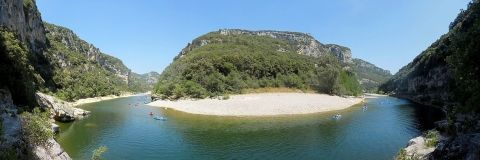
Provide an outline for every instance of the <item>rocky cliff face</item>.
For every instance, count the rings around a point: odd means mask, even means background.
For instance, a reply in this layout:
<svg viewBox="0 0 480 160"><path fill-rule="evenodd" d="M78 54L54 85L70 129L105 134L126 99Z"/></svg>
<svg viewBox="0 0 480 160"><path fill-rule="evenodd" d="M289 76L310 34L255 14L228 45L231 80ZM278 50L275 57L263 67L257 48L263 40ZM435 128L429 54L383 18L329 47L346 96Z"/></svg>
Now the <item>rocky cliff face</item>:
<svg viewBox="0 0 480 160"><path fill-rule="evenodd" d="M276 31L268 30L256 31L252 31L236 29L222 29L215 32L225 36L232 35L245 35L268 36L277 39L283 40L295 46L295 51L299 54L307 55L315 57L319 57L324 54L331 54L338 58L340 62L346 64L352 62L352 56L351 52L349 48L333 44L323 44L318 41L311 36L305 33L296 32ZM186 48L182 49L182 50L177 57L181 57L189 52L194 49L205 45L211 42L209 41L211 40L203 39L203 37L199 37L188 44ZM280 51L286 49L282 48L279 48Z"/></svg>
<svg viewBox="0 0 480 160"><path fill-rule="evenodd" d="M60 42L67 48L72 51L82 54L88 58L91 62L98 63L102 67L108 71L123 79L128 84L128 78L131 72L123 63L122 61L117 58L108 55L103 53L97 48L91 44L81 39L71 30L64 27L58 26L51 24L45 23L47 34L55 40ZM72 65L64 59L59 56L58 60L64 68L66 66Z"/></svg>
<svg viewBox="0 0 480 160"><path fill-rule="evenodd" d="M480 111L478 103L480 98L480 70L478 66L479 62L480 45L480 4L479 0L473 0L468 6L468 10L462 10L456 19L451 23L449 32L441 37L418 56L410 63L404 67L387 82L379 88L396 96L406 98L422 104L438 107L443 109L446 113L447 119L437 123L437 129L447 136L445 139L440 140L434 152L430 155L432 159L479 159L480 143Z"/></svg>
<svg viewBox="0 0 480 160"><path fill-rule="evenodd" d="M28 157L27 150L32 149L28 145L24 140L22 136L21 118L17 113L17 108L13 102L11 98L11 94L8 90L0 89L0 132L0 159L4 158L5 159L15 158L24 159L29 159L33 157ZM40 145L34 146L32 151L34 158L40 159L51 160L68 160L72 159L69 156L53 138L49 138L48 143L50 145L44 146Z"/></svg>
<svg viewBox="0 0 480 160"><path fill-rule="evenodd" d="M434 106L442 106L448 103L453 103L452 94L453 90L452 89L454 84L452 70L447 66L446 58L449 54L448 48L449 40L447 36L444 36L436 42L418 56L410 63L406 66L402 67L392 78L381 87L381 89L401 97L409 99L419 103Z"/></svg>
<svg viewBox="0 0 480 160"><path fill-rule="evenodd" d="M23 43L28 44L29 48L39 55L44 48L46 43L46 39L45 32L42 20L40 15L35 4L35 0L0 0L0 26L5 27L14 32L18 34L19 38Z"/></svg>

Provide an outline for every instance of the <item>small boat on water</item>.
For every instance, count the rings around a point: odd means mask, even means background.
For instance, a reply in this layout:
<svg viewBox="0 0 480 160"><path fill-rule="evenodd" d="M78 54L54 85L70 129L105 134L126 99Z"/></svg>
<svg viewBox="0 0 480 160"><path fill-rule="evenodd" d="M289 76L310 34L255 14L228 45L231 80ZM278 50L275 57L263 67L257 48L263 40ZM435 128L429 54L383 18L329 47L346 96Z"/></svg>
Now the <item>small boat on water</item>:
<svg viewBox="0 0 480 160"><path fill-rule="evenodd" d="M339 119L343 116L339 115L341 114L337 114L333 116L332 119L338 120Z"/></svg>
<svg viewBox="0 0 480 160"><path fill-rule="evenodd" d="M154 114L151 112L148 114L151 116Z"/></svg>
<svg viewBox="0 0 480 160"><path fill-rule="evenodd" d="M368 109L367 105L365 105L362 107L363 111L364 111Z"/></svg>
<svg viewBox="0 0 480 160"><path fill-rule="evenodd" d="M157 120L166 121L167 119L167 118L160 116L155 116L154 119Z"/></svg>

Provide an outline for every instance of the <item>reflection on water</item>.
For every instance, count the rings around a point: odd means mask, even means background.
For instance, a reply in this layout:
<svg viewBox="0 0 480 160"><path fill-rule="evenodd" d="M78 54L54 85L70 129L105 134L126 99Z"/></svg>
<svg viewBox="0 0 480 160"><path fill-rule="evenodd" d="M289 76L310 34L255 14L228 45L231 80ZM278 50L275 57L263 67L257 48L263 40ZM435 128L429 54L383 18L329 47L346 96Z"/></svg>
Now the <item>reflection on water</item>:
<svg viewBox="0 0 480 160"><path fill-rule="evenodd" d="M439 118L440 114L412 104L407 101L390 97L383 97L366 101L368 108L364 110L360 105L344 110L318 114L268 117L228 117L196 115L160 108L151 107L143 105L149 98L144 96L117 99L84 105L82 108L92 111L92 115L84 119L72 123L60 124L62 132L57 136L58 141L71 157L75 159L88 159L94 149L104 144L110 149L105 154L106 159L273 159L390 159L411 138L420 134L421 130L431 127L433 121ZM152 116L147 114L151 112L167 117L167 121L154 120ZM331 118L334 114L341 114L342 118L336 121ZM432 115L428 119L416 117L426 117L422 115Z"/></svg>

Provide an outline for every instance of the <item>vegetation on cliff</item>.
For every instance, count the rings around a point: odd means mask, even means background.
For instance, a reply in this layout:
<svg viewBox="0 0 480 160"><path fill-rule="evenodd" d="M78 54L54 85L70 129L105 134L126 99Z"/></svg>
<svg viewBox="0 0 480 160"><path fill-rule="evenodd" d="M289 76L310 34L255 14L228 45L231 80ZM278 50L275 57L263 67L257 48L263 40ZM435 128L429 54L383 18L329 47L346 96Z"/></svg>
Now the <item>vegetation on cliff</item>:
<svg viewBox="0 0 480 160"><path fill-rule="evenodd" d="M35 104L35 99L34 94L38 84L41 84L43 80L38 74L36 74L30 61L28 48L17 39L14 34L6 29L2 28L0 31L0 75L4 75L0 79L0 88L8 88L12 94L14 101L18 102L18 105L30 105Z"/></svg>
<svg viewBox="0 0 480 160"><path fill-rule="evenodd" d="M468 5L468 10L462 10L456 19L451 23L449 32L441 37L406 66L401 69L397 74L385 84L381 86L381 90L403 97L408 98L419 103L435 106L442 107L447 116L446 120L439 123L438 129L450 137L444 140L438 140L434 138L426 144L435 145L440 142L442 147L437 148L432 154L433 159L439 158L446 159L479 159L478 155L480 148L477 143L471 143L480 139L476 136L480 131L480 123L478 123L480 108L478 104L480 99L480 70L478 66L480 57L480 1L474 0Z"/></svg>
<svg viewBox="0 0 480 160"><path fill-rule="evenodd" d="M464 107L460 110L467 111L472 111L479 112L480 108L478 104L480 101L480 68L479 66L480 54L480 3L478 0L474 0L469 6L468 11L462 11L454 22L451 24L451 30L456 31L450 34L451 54L446 59L451 69L453 70L456 88L454 89L455 97L460 104Z"/></svg>
<svg viewBox="0 0 480 160"><path fill-rule="evenodd" d="M53 132L51 128L51 124L49 120L50 118L50 113L47 109L47 111L42 111L38 108L35 108L32 113L28 112L23 112L21 116L23 138L30 144L37 146L46 146L49 139L53 137Z"/></svg>
<svg viewBox="0 0 480 160"><path fill-rule="evenodd" d="M323 93L342 95L357 95L361 93L360 87L354 74L342 68L338 60L334 56L327 54L317 57L297 54L295 48L286 41L267 36L245 35L222 35L217 32L213 32L200 37L211 41L207 44L193 49L189 53L177 58L161 75L158 83L153 92L165 98L172 98L174 99L184 97L201 98L226 94L237 93L241 93L246 89L269 87L284 87L295 88L303 90L312 90Z"/></svg>
<svg viewBox="0 0 480 160"><path fill-rule="evenodd" d="M101 67L98 62L95 61L88 58L79 48L73 49L68 46L63 42L68 31L67 29L56 29L54 25L46 24L46 27L50 32L46 34L50 45L46 51L47 56L54 67L53 79L55 86L52 90L56 96L62 99L70 101L82 98L111 95L120 95L122 91L127 91L129 86L119 77ZM78 41L69 42L72 44L79 44L84 47L88 47L88 43L82 42L78 39L73 39ZM106 56L111 62L113 58Z"/></svg>
<svg viewBox="0 0 480 160"><path fill-rule="evenodd" d="M478 64L480 49L479 42L480 44L480 6L478 0L475 0L469 4L468 10L462 11L450 26L450 31L435 42L418 56L410 63L399 71L394 77L380 87L384 91L406 97L421 103L435 106L452 105L456 106L458 110L471 111L480 111L477 104L480 100L480 70Z"/></svg>
<svg viewBox="0 0 480 160"><path fill-rule="evenodd" d="M53 67L53 82L54 86L50 87L50 91L55 95L63 100L72 101L77 99L110 95L119 95L124 92L143 92L153 89L153 81L149 75L142 75L131 72L123 63L120 59L108 55L100 52L97 48L76 36L72 31L66 28L52 24L44 23L47 33L47 38L49 45L45 53L49 61Z"/></svg>

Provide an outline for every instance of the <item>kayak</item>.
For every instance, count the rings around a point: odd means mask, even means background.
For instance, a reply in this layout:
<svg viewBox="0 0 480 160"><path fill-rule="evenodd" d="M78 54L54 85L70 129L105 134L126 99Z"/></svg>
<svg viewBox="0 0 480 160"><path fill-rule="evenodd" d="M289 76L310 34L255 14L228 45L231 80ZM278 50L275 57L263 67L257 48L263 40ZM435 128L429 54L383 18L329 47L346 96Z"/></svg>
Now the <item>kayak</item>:
<svg viewBox="0 0 480 160"><path fill-rule="evenodd" d="M155 120L159 120L166 121L168 119L164 117L155 116L157 117L154 117Z"/></svg>

